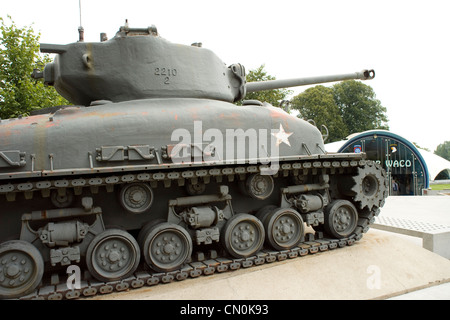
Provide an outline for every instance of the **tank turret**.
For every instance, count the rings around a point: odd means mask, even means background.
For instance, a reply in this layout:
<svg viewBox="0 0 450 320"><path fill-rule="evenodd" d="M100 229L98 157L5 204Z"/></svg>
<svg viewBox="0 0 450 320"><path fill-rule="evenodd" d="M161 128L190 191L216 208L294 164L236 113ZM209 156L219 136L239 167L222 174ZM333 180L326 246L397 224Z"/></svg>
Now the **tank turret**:
<svg viewBox="0 0 450 320"><path fill-rule="evenodd" d="M78 42L65 45L41 44L41 51L45 53L58 53L53 63L47 64L43 72L44 82L49 85L53 85L60 94L74 104L88 105L94 100L108 100L112 102L119 102L138 99L159 98L204 98L231 102L240 99L244 96L245 84L245 72L242 66L238 65L227 66L211 51L202 47L198 42L190 46L171 43L159 36L156 27L152 26L146 29L122 27L112 39L95 43L83 42Z"/></svg>
<svg viewBox="0 0 450 320"><path fill-rule="evenodd" d="M107 40L104 34L101 35L101 43L86 43L82 41L66 45L41 44L41 51L47 53L58 53L55 61L46 66L42 75L46 84L53 85L59 93L74 104L89 105L92 101L101 100L117 102L140 99L157 98L200 98L234 102L244 98L246 93L264 90L352 79L371 79L375 76L373 70L341 75L246 83L245 76L245 69L240 63L228 66L211 51L201 47L201 43L195 43L190 46L174 44L160 37L155 26L145 28L137 28L121 27L113 39Z"/></svg>

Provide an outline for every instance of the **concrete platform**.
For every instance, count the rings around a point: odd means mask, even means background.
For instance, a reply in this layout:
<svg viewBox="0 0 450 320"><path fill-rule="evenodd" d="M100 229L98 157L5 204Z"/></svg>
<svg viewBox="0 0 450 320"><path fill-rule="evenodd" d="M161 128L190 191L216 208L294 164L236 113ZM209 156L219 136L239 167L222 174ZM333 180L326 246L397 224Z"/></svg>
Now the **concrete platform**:
<svg viewBox="0 0 450 320"><path fill-rule="evenodd" d="M440 255L450 260L450 227L445 225L399 218L390 217L383 215L377 216L375 222L371 227L375 229L383 230L395 233L403 234L408 236L417 237L422 239L422 244L424 248Z"/></svg>
<svg viewBox="0 0 450 320"><path fill-rule="evenodd" d="M444 257L450 260L450 196L391 196L386 199L386 205L381 209L381 213L376 219L371 228L389 231L422 239L422 243L423 247Z"/></svg>
<svg viewBox="0 0 450 320"><path fill-rule="evenodd" d="M419 221L450 226L450 196L440 195L442 196L389 196L386 200L385 204L381 210L381 216L388 217L402 218L414 221Z"/></svg>
<svg viewBox="0 0 450 320"><path fill-rule="evenodd" d="M231 300L291 300L314 299L385 299L445 283L450 282L450 260L444 258L394 234L377 230L370 230L362 239L352 246L271 264L230 272L221 273L152 287L146 287L128 292L117 293L91 298L97 300Z"/></svg>

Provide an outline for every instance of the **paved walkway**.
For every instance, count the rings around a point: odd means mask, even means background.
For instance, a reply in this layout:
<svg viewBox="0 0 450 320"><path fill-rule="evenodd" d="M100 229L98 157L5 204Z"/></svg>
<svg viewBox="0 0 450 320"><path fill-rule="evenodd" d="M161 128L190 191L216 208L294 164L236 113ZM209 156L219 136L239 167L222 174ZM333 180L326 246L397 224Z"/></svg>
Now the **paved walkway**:
<svg viewBox="0 0 450 320"><path fill-rule="evenodd" d="M392 196L387 198L385 206L381 210L381 215L384 217L398 218L412 220L418 222L423 222L434 223L440 225L450 226L450 196ZM433 286L419 290L415 290L411 292L391 298L393 300L450 300L450 283L444 283L444 284ZM398 237L406 240L410 243L418 246L422 246L422 239L414 237L393 234ZM387 231L386 234L392 234Z"/></svg>
<svg viewBox="0 0 450 320"><path fill-rule="evenodd" d="M381 209L381 215L391 217L409 219L407 220L422 221L450 226L450 196L391 196L386 199L385 206Z"/></svg>
<svg viewBox="0 0 450 320"><path fill-rule="evenodd" d="M387 299L389 300L450 300L450 282L443 284L429 287L421 290L418 290L408 293Z"/></svg>

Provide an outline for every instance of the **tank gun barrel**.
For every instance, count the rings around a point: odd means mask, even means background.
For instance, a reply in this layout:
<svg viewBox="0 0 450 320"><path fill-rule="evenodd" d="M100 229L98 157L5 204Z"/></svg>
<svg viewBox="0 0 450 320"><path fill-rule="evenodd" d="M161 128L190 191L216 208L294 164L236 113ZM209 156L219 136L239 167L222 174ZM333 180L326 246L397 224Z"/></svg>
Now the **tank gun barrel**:
<svg viewBox="0 0 450 320"><path fill-rule="evenodd" d="M43 53L55 53L59 54L63 53L67 51L67 45L51 44L45 43L41 43L40 46L40 51Z"/></svg>
<svg viewBox="0 0 450 320"><path fill-rule="evenodd" d="M292 87L323 83L334 82L338 81L355 79L362 80L367 80L375 78L375 71L371 69L372 70L363 70L359 72L351 73L347 74L331 75L312 77L278 80L272 80L256 82L250 82L246 84L246 92L256 92L265 90L269 90Z"/></svg>

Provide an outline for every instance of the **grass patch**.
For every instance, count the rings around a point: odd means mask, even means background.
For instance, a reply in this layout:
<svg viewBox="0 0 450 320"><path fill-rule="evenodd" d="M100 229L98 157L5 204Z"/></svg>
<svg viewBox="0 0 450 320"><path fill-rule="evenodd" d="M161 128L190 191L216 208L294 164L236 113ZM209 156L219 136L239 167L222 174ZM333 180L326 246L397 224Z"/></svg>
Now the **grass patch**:
<svg viewBox="0 0 450 320"><path fill-rule="evenodd" d="M439 190L450 189L450 184L433 184L435 185L430 185L430 188L433 190Z"/></svg>

